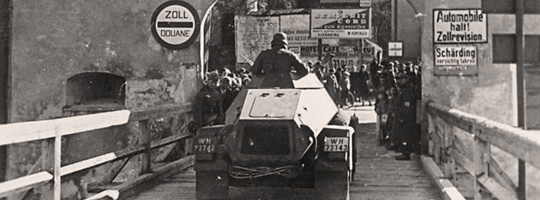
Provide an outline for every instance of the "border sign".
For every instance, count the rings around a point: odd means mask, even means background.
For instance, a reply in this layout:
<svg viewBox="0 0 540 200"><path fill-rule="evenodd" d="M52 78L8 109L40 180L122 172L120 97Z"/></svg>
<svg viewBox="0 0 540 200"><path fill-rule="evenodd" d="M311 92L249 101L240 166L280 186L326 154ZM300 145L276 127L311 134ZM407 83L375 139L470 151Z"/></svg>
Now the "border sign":
<svg viewBox="0 0 540 200"><path fill-rule="evenodd" d="M200 26L200 20L197 11L189 4L185 2L173 0L174 1L169 1L162 4L154 11L151 22L152 33L157 42L168 49L177 50L185 48L192 44L196 39L198 35Z"/></svg>
<svg viewBox="0 0 540 200"><path fill-rule="evenodd" d="M371 34L371 9L367 8L368 9L313 9L311 13L311 28L310 33L312 38L332 38L355 39L370 38Z"/></svg>
<svg viewBox="0 0 540 200"><path fill-rule="evenodd" d="M403 43L401 42L388 42L388 56L393 57L402 57L403 55Z"/></svg>
<svg viewBox="0 0 540 200"><path fill-rule="evenodd" d="M478 75L478 69L477 62L478 52L476 47L472 45L438 45L434 47L435 75L458 75L462 76L471 75Z"/></svg>
<svg viewBox="0 0 540 200"><path fill-rule="evenodd" d="M461 9L457 10L437 9L433 9L433 39L434 43L486 43L488 38L487 29L487 16L483 13L481 9Z"/></svg>

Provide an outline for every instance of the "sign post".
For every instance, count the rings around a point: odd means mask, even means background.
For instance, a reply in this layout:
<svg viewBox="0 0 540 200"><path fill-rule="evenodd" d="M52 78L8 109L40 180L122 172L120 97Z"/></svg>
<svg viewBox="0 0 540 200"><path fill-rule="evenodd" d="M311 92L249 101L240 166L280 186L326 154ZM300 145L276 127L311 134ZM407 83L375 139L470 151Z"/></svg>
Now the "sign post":
<svg viewBox="0 0 540 200"><path fill-rule="evenodd" d="M168 49L177 50L185 48L192 44L197 38L200 26L200 20L197 11L188 3L181 1L167 1L159 6L154 12L152 18L152 33L157 42Z"/></svg>

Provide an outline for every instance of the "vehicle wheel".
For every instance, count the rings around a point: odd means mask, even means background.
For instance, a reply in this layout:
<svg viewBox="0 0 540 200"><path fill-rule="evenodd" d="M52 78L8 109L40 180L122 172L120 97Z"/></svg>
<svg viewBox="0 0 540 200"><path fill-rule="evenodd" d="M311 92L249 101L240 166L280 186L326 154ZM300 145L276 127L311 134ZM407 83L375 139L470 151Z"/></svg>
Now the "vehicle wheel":
<svg viewBox="0 0 540 200"><path fill-rule="evenodd" d="M206 199L227 199L229 191L229 179L227 171L196 171L196 195L197 199L201 200Z"/></svg>
<svg viewBox="0 0 540 200"><path fill-rule="evenodd" d="M350 180L350 175L349 171L319 171L315 173L315 191L317 200L349 200Z"/></svg>

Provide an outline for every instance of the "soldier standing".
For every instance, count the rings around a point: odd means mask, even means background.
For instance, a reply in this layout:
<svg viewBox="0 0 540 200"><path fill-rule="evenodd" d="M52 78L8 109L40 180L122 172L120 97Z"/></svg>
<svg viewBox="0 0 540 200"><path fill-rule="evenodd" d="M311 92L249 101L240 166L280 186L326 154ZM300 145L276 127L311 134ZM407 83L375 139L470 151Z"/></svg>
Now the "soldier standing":
<svg viewBox="0 0 540 200"><path fill-rule="evenodd" d="M222 101L221 95L218 90L219 84L219 75L217 71L213 71L208 74L207 79L205 84L201 90L196 94L195 101L193 106L194 124L194 129L196 130L201 127L208 125L220 124L223 123L223 119Z"/></svg>
<svg viewBox="0 0 540 200"><path fill-rule="evenodd" d="M222 107L223 111L226 111L233 101L237 94L232 88L232 85L234 78L229 77L227 76L223 76L220 81L219 90L220 93L222 98Z"/></svg>
<svg viewBox="0 0 540 200"><path fill-rule="evenodd" d="M339 105L339 96L338 98L339 92L339 84L335 75L335 70L334 68L330 68L327 75L323 78L323 80L324 86L327 91L329 95L332 99L336 105Z"/></svg>
<svg viewBox="0 0 540 200"><path fill-rule="evenodd" d="M293 82L290 73L293 68L300 77L304 76L308 74L309 70L298 56L291 51L287 50L287 37L285 33L275 33L271 42L271 49L263 51L258 55L252 67L252 73L257 77L252 80L250 87L267 88L279 87L280 88L293 88Z"/></svg>
<svg viewBox="0 0 540 200"><path fill-rule="evenodd" d="M396 103L397 109L395 113L394 126L392 130L393 136L398 137L397 140L401 142L402 148L402 155L396 157L396 160L410 160L410 153L412 150L412 146L416 137L415 138L416 130L416 94L415 89L413 85L410 80L409 76L402 72L396 76L398 87L400 88L397 96Z"/></svg>

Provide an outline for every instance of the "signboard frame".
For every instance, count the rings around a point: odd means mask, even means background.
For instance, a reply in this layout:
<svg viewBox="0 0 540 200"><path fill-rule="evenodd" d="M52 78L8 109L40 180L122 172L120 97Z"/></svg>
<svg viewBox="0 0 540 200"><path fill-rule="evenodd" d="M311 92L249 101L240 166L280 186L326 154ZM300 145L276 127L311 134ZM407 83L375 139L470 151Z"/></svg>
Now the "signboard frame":
<svg viewBox="0 0 540 200"><path fill-rule="evenodd" d="M473 44L438 44L433 46L433 57L434 75L437 76L478 76L479 72L478 59L479 54L479 50L477 46ZM437 62L437 57L436 52L437 48L442 48L444 47L448 48L452 47L456 47L467 48L473 47L475 51L475 65L438 65ZM464 70L455 70L455 72L451 72L439 70L440 66L457 67L473 67L473 69L464 72Z"/></svg>
<svg viewBox="0 0 540 200"><path fill-rule="evenodd" d="M388 44L388 56L391 57L403 57L404 53L404 50L403 41L389 41ZM391 43L397 43L401 44L401 55L390 55L390 47Z"/></svg>
<svg viewBox="0 0 540 200"><path fill-rule="evenodd" d="M489 35L488 31L489 29L488 24L488 18L486 13L483 13L481 8L461 8L457 9L447 8L440 9L442 8L432 9L432 32L433 36L432 39L434 44L454 44L475 43L488 43L489 39ZM482 41L466 41L460 42L456 41L442 42L438 42L436 32L437 32L436 27L437 22L436 21L436 17L437 11L478 11L483 15L484 25L483 27L485 32L484 34L485 38L484 37Z"/></svg>
<svg viewBox="0 0 540 200"><path fill-rule="evenodd" d="M154 38L159 44L166 48L174 50L178 50L186 48L192 44L193 44L195 40L199 37L200 25L200 20L199 15L197 11L193 6L188 3L183 1L179 1L175 0L176 1L169 1L165 2L156 8L152 16L151 21L151 31ZM158 17L164 9L170 6L180 6L186 8L190 12L193 17L193 23L194 29L191 35L187 40L182 43L178 44L172 44L166 41L161 38L156 27L159 23L157 21Z"/></svg>
<svg viewBox="0 0 540 200"><path fill-rule="evenodd" d="M372 32L371 28L372 22L372 8L348 8L344 9L312 9L310 15L310 38L327 39L370 39ZM367 11L367 25L366 23L367 28L363 29L347 29L343 28L341 29L335 28L337 29L332 29L318 28L314 27L314 21L320 22L314 19L314 14L321 12L327 12L342 13L343 11L358 12L362 12ZM315 32L321 31L322 35L326 32L323 30L337 30L335 31L331 31L335 34L329 35L332 33L325 33L329 36L318 36ZM336 18L336 21L342 18ZM324 26L326 25L321 25ZM348 36L351 35L353 36Z"/></svg>

